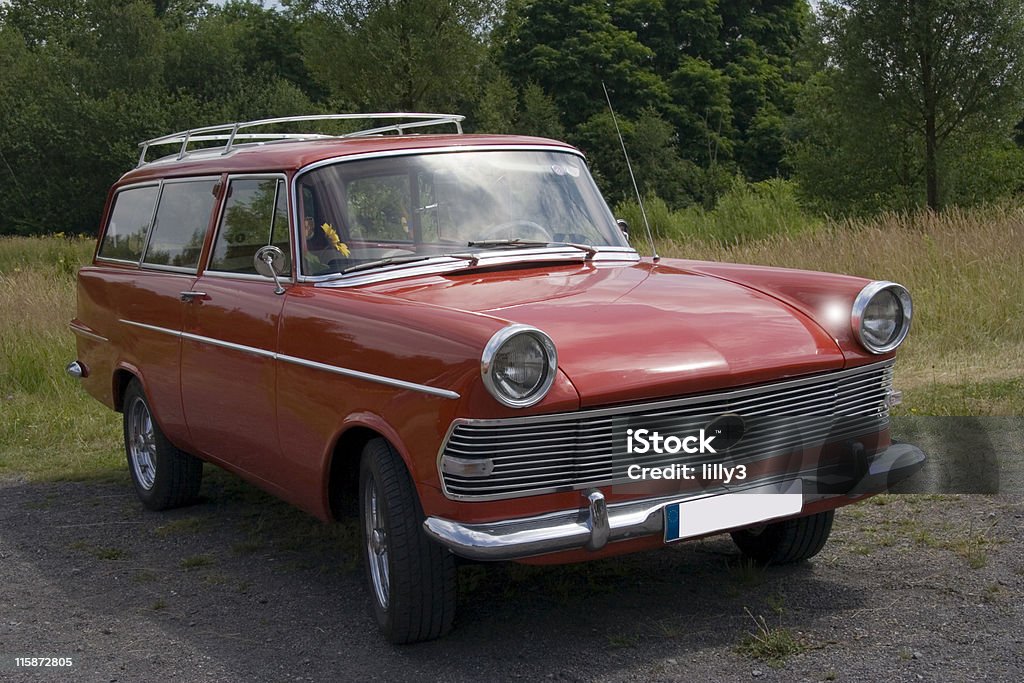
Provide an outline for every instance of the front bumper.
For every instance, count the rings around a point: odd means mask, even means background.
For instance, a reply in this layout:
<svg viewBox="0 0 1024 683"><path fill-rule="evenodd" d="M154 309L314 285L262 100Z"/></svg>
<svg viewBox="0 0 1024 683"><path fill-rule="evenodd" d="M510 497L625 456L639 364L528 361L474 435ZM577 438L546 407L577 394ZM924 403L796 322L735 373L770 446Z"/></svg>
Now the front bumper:
<svg viewBox="0 0 1024 683"><path fill-rule="evenodd" d="M767 480L761 480L744 487L721 488L710 491L632 501L607 505L603 493L594 489L585 492L586 505L578 509L566 510L533 517L474 524L467 524L436 517L427 517L423 526L429 536L458 555L475 560L514 560L551 553L582 549L599 550L611 542L664 533L665 519L664 508L674 503L687 502L729 493L802 493L804 505L838 495L857 496L881 493L917 472L924 464L926 456L918 447L909 444L895 443L865 463L861 475L839 491L828 475L819 470L787 474ZM714 528L709 533L726 531L733 527Z"/></svg>

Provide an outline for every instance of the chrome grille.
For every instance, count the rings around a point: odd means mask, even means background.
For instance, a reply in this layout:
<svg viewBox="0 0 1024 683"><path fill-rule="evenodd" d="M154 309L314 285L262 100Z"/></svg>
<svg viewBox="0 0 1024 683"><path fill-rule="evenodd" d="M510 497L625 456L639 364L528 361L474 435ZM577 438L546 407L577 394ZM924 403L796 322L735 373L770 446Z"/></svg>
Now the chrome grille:
<svg viewBox="0 0 1024 683"><path fill-rule="evenodd" d="M680 433L699 430L721 414L741 415L747 426L744 438L727 453L730 463L747 462L775 454L856 435L879 431L889 423L888 396L892 386L893 361L746 388L652 402L558 414L496 420L456 420L438 456L442 480L447 496L458 499L489 500L584 488L626 481L626 460L615 456L616 449L623 450L615 435L624 433L625 421L661 431ZM493 465L486 476L467 476L444 470L442 455L465 461L488 461ZM653 467L692 461L709 462L707 455L631 455L628 462Z"/></svg>

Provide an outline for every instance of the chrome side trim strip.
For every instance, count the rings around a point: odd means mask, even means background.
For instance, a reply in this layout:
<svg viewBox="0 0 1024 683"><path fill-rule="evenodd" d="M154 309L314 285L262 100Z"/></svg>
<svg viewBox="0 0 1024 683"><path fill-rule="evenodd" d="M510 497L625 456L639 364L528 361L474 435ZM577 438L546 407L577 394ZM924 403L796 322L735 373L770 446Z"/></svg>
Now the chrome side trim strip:
<svg viewBox="0 0 1024 683"><path fill-rule="evenodd" d="M132 326L177 337L181 337L182 332L162 327L124 319L119 319L119 322Z"/></svg>
<svg viewBox="0 0 1024 683"><path fill-rule="evenodd" d="M235 343L186 332L182 332L180 336L185 339L218 347L225 348L261 357L273 359L277 356L274 352L258 348Z"/></svg>
<svg viewBox="0 0 1024 683"><path fill-rule="evenodd" d="M238 280L259 281L267 283L273 287L273 279L256 274L226 272L210 270L206 270L202 273L204 278L216 278L234 280ZM289 280L285 280L285 284L291 284Z"/></svg>
<svg viewBox="0 0 1024 683"><path fill-rule="evenodd" d="M284 354L275 354L277 359L301 366L374 382L394 387L416 391L448 399L457 399L461 396L453 391L428 386L387 377L363 372L317 362Z"/></svg>
<svg viewBox="0 0 1024 683"><path fill-rule="evenodd" d="M194 277L197 271L197 267L187 267L173 266L157 264L152 264L144 261L140 264L140 268L144 270L148 270L166 272L172 274L180 274L192 276Z"/></svg>
<svg viewBox="0 0 1024 683"><path fill-rule="evenodd" d="M69 323L69 327L73 333L101 342L109 342L108 338L92 331L85 327L72 321Z"/></svg>
<svg viewBox="0 0 1024 683"><path fill-rule="evenodd" d="M415 391L448 399L457 399L461 396L456 392L393 378L327 364L302 358L274 352L268 350L195 334L123 319L118 319L121 323L189 340L238 351L314 369L403 389Z"/></svg>
<svg viewBox="0 0 1024 683"><path fill-rule="evenodd" d="M119 259L101 256L96 256L94 260L100 264L105 263L114 263L121 264L130 265L138 267L139 263L136 261L131 261L123 259Z"/></svg>

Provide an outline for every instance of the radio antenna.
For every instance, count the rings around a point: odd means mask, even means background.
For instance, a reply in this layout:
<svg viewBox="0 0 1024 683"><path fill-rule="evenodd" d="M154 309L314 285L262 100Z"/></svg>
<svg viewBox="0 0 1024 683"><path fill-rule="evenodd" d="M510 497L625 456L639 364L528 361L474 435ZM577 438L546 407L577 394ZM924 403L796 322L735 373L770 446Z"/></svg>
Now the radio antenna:
<svg viewBox="0 0 1024 683"><path fill-rule="evenodd" d="M617 118L613 109L609 94L604 82L602 80L602 86L613 122L623 153L634 189L645 227L651 249L654 263L661 259L657 252L652 232L631 164L622 135L617 122Z"/></svg>

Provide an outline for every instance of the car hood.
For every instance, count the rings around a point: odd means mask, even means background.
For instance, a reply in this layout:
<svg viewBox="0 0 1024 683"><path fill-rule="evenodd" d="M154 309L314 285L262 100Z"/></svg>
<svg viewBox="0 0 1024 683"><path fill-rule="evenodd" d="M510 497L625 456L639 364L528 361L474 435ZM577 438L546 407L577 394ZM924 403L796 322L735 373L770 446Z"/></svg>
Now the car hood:
<svg viewBox="0 0 1024 683"><path fill-rule="evenodd" d="M578 390L583 407L698 392L763 382L844 367L845 358L834 340L811 318L769 295L744 286L675 266L642 262L630 264L591 264L503 271L454 273L378 284L368 288L380 294L484 314L537 327L551 336L558 350L558 365Z"/></svg>

